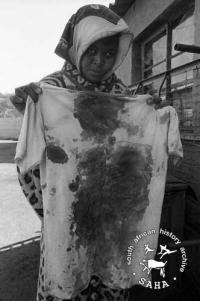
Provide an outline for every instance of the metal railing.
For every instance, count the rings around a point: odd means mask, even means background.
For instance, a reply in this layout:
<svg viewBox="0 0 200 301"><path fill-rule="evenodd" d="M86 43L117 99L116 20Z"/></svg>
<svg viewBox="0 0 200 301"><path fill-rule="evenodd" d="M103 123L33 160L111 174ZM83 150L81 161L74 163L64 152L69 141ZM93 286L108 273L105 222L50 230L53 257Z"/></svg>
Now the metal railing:
<svg viewBox="0 0 200 301"><path fill-rule="evenodd" d="M168 70L162 72L147 78L141 80L134 83L128 87L128 88L136 94L141 86L144 86L144 84L152 83L154 81L158 79L162 79L163 78L162 82L160 86L159 91L161 93L162 88L167 77L168 76L172 74L178 74L181 72L188 71L189 69L192 70L199 68L198 65L200 65L200 59L197 59L193 61L182 65ZM196 68L191 68L191 67L195 67Z"/></svg>
<svg viewBox="0 0 200 301"><path fill-rule="evenodd" d="M174 107L178 113L180 126L180 130L182 139L196 141L194 142L200 141L200 120L196 120L200 115L196 114L194 105L200 98L200 59L197 59L182 65L162 72L136 82L128 87L133 95L142 93L143 94L147 93L155 95L159 95L162 101L160 105L170 105ZM169 78L170 85L166 84L166 83Z"/></svg>

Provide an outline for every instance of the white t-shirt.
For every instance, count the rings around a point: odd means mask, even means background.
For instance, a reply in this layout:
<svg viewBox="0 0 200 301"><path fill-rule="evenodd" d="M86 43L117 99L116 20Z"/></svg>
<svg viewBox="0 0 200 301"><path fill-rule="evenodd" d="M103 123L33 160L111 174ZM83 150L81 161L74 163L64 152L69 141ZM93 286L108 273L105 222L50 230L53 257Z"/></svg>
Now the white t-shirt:
<svg viewBox="0 0 200 301"><path fill-rule="evenodd" d="M144 253L144 245L147 244L156 251L160 219L165 187L168 156L172 154L175 159L182 157L182 147L179 134L177 113L174 108L169 106L155 110L153 105L147 104L148 96L142 95L134 97L113 96L103 93L73 91L44 84L42 87L43 91L36 105L28 98L21 131L17 147L15 159L20 169L21 173L25 173L36 165L40 164L40 171L44 212L45 276L45 289L51 294L61 298L71 298L87 287L91 275L98 275L106 285L112 288L127 288L137 284L141 277L152 279L146 272L140 263L149 255ZM127 260L127 250L137 236L152 230L157 231L155 235L143 236L134 247L131 262ZM155 251L151 251L151 256L155 255Z"/></svg>

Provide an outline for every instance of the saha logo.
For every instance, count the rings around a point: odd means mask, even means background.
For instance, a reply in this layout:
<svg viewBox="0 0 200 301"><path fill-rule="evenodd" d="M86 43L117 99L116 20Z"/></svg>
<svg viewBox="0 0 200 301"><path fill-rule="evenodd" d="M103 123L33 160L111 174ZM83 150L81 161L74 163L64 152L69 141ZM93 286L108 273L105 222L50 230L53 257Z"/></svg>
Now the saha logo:
<svg viewBox="0 0 200 301"><path fill-rule="evenodd" d="M166 279L166 269L171 257L174 254L178 255L179 259L176 263L177 264L181 263L178 269L179 272L183 273L187 264L187 257L186 253L185 248L180 246L181 242L180 239L176 237L173 233L166 230L160 229L159 233L161 237L168 237L169 245L173 245L173 249L169 249L168 244L159 244L157 250L151 247L151 236L156 234L156 230L152 230L146 231L136 236L133 241L135 245L144 237L149 237L149 242L144 244L143 247L145 259L142 259L139 264L141 267L143 273L144 271L147 275L147 277L141 277L138 282L141 285L154 289L160 289L169 287L172 281L177 281L177 275L171 275L170 279ZM127 264L134 266L133 262L134 262L134 248L133 244L128 247L127 254ZM161 278L161 280L159 281L148 280L148 277L152 270L158 271ZM136 276L136 272L133 270L133 276Z"/></svg>

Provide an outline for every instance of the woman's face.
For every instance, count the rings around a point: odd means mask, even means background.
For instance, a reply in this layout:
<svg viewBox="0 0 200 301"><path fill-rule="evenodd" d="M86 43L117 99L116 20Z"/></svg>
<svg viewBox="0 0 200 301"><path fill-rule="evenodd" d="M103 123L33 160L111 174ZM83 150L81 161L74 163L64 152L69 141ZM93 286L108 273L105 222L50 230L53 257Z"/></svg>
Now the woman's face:
<svg viewBox="0 0 200 301"><path fill-rule="evenodd" d="M81 59L80 68L81 66L81 72L84 78L91 82L96 83L102 81L104 77L113 67L114 66L118 50L119 36L110 36L112 37L108 37L98 40L89 47L83 55Z"/></svg>

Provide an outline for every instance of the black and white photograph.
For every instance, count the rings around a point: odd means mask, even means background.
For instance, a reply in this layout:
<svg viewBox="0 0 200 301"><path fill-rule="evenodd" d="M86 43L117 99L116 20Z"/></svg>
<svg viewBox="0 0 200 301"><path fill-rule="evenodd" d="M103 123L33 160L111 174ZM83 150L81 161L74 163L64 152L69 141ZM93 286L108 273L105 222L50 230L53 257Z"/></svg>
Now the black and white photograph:
<svg viewBox="0 0 200 301"><path fill-rule="evenodd" d="M0 0L0 35L1 39L0 62L0 301L188 301L200 301L200 0Z"/></svg>

